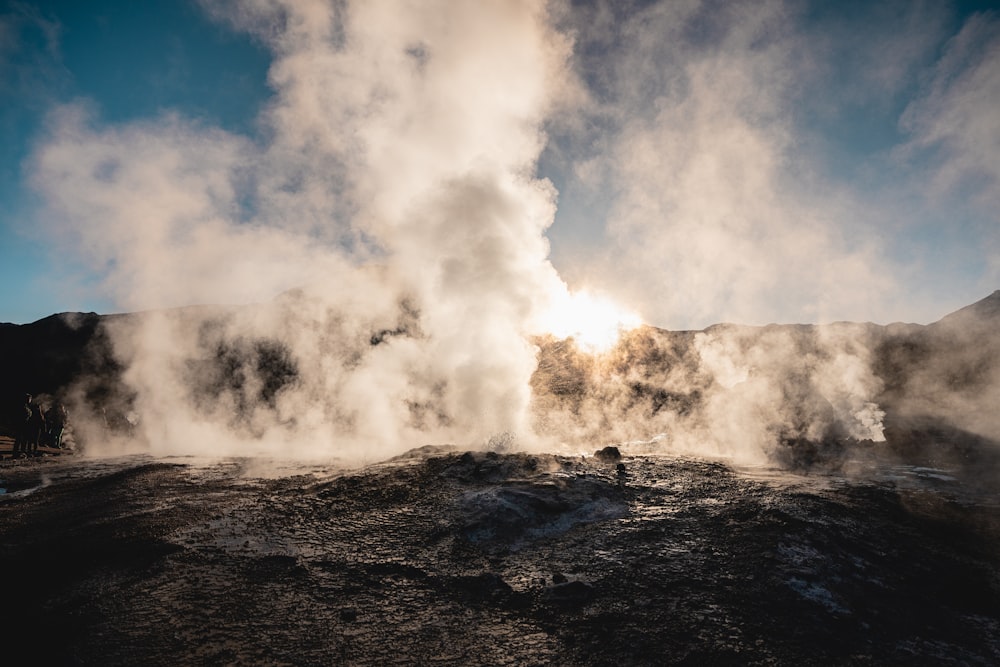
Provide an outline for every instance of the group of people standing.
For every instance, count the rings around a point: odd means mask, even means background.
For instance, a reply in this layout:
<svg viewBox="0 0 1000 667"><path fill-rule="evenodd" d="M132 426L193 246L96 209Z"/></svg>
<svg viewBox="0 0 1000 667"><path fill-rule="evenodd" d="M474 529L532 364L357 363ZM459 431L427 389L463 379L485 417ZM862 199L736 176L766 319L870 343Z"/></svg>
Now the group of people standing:
<svg viewBox="0 0 1000 667"><path fill-rule="evenodd" d="M64 405L58 404L46 412L38 402L34 401L32 394L26 394L22 413L18 424L12 453L14 457L36 455L40 446L63 448L62 438L68 421L68 414Z"/></svg>

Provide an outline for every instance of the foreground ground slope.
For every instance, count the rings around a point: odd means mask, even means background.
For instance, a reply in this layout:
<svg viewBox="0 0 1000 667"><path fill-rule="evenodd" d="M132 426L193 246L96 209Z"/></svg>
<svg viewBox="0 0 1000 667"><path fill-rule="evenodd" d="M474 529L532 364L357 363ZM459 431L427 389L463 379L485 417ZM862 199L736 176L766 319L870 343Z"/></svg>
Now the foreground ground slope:
<svg viewBox="0 0 1000 667"><path fill-rule="evenodd" d="M900 466L856 471L859 477L779 475L697 460L653 457L615 459L470 453L428 448L397 460L351 472L238 460L204 462L152 459L8 461L0 468L6 493L0 496L0 566L6 574L0 617L6 655L31 655L38 664L148 665L229 664L653 665L658 664L997 664L1000 660L1000 515L996 498L940 470Z"/></svg>

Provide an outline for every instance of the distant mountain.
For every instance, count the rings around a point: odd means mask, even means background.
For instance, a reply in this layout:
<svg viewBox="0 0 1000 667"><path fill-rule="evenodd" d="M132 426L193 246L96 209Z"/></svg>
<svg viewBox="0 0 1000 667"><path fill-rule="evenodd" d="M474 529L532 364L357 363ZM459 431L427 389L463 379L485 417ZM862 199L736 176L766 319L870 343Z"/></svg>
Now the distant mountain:
<svg viewBox="0 0 1000 667"><path fill-rule="evenodd" d="M920 444L926 449L937 447L942 442L958 442L965 448L1000 442L1000 346L1000 289L982 300L958 310L925 327L911 327L895 335L887 336L877 350L876 369L885 386L881 400L887 410L894 440L905 442L911 447Z"/></svg>
<svg viewBox="0 0 1000 667"><path fill-rule="evenodd" d="M995 325L1000 323L1000 290L996 290L989 296L968 306L962 308L944 317L930 326L940 328L944 327L971 326L975 327Z"/></svg>

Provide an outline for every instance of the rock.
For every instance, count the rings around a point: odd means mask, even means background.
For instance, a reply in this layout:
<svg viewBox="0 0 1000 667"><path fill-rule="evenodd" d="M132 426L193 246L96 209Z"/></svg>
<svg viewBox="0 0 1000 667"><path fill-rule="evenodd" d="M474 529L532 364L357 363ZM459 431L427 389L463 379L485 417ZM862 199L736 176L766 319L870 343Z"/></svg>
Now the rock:
<svg viewBox="0 0 1000 667"><path fill-rule="evenodd" d="M486 601L496 601L510 597L513 591L509 584L499 575L489 572L485 572L478 575L458 577L453 582L456 589L464 593L471 598Z"/></svg>
<svg viewBox="0 0 1000 667"><path fill-rule="evenodd" d="M595 452L594 456L600 460L610 462L619 461L621 458L620 450L615 446L607 446Z"/></svg>
<svg viewBox="0 0 1000 667"><path fill-rule="evenodd" d="M584 603L592 599L595 593L593 587L588 584L581 581L568 581L568 582L557 584L549 588L544 592L543 597L550 602L561 604L577 604Z"/></svg>

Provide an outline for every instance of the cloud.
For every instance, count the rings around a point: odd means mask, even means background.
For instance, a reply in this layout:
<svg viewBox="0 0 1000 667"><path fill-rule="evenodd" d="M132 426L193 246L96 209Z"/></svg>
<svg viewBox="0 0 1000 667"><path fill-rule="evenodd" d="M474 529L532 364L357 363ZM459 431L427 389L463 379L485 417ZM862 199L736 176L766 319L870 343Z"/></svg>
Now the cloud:
<svg viewBox="0 0 1000 667"><path fill-rule="evenodd" d="M320 451L363 452L405 448L421 437L479 443L505 430L530 440L526 417L536 353L526 339L552 297L566 290L549 262L544 232L554 217L554 189L535 175L535 163L545 139L541 129L562 81L571 43L551 28L545 9L534 3L418 4L367 2L344 5L291 1L213 4L212 15L263 39L275 56L268 76L275 95L261 115L265 136L255 140L191 122L177 115L107 128L80 103L56 110L33 158L33 182L48 206L44 217L54 233L104 272L119 305L130 310L210 303L271 302L253 316L206 310L201 323L187 311L152 313L114 337L149 438L165 448L210 441L215 452L249 437L282 450L320 441ZM303 288L273 303L274 296L293 287Z"/></svg>
<svg viewBox="0 0 1000 667"><path fill-rule="evenodd" d="M933 154L932 184L937 196L956 192L971 199L984 211L995 213L1000 207L997 185L1000 181L1000 120L995 110L1000 96L1000 69L996 66L1000 53L1000 19L995 13L973 14L946 46L935 67L923 93L908 106L901 120L901 126L911 134L911 140L899 150L908 158L927 150Z"/></svg>
<svg viewBox="0 0 1000 667"><path fill-rule="evenodd" d="M60 108L50 116L51 132L32 156L32 178L47 202L45 223L57 227L50 236L62 244L64 252L83 255L95 266L106 267L106 285L122 307L133 310L202 303L243 301L283 285L266 280L273 263L260 261L269 244L290 242L273 236L266 228L237 222L239 205L236 180L242 164L254 158L253 148L244 140L218 130L199 128L176 116L115 128L95 129L93 115L81 103ZM260 269L261 280L247 282L247 270ZM297 274L298 264L284 268Z"/></svg>
<svg viewBox="0 0 1000 667"><path fill-rule="evenodd" d="M795 313L809 322L827 318L864 298L871 313L893 285L876 239L850 220L851 202L840 201L842 192L819 191L797 146L797 128L792 109L800 80L799 57L803 47L792 16L782 3L752 4L661 3L634 13L621 22L608 55L615 80L606 82L594 113L607 117L613 130L586 167L591 181L595 170L605 174L604 191L611 194L608 228L611 245L600 259L606 283L618 286L618 294L631 296L648 321L672 327L704 326L714 321L767 322Z"/></svg>
<svg viewBox="0 0 1000 667"><path fill-rule="evenodd" d="M13 102L17 101L19 108L27 104L33 106L50 99L51 88L62 82L64 75L58 66L61 26L31 6L14 2L6 13L0 14L0 96L7 99L14 109Z"/></svg>

